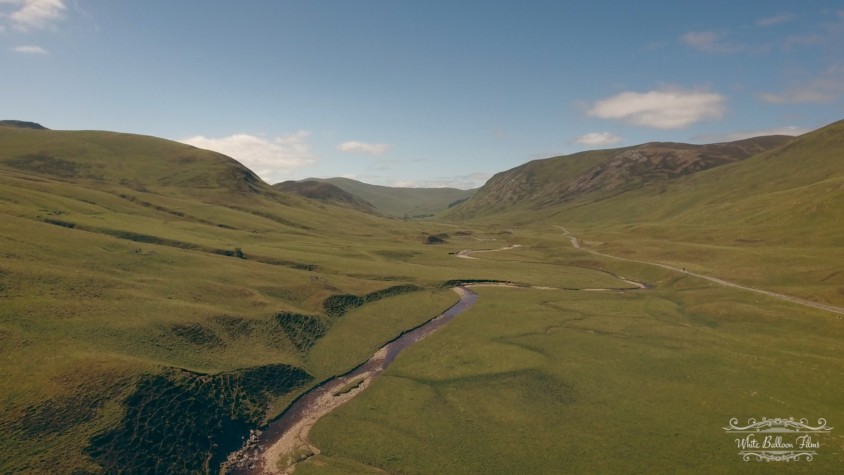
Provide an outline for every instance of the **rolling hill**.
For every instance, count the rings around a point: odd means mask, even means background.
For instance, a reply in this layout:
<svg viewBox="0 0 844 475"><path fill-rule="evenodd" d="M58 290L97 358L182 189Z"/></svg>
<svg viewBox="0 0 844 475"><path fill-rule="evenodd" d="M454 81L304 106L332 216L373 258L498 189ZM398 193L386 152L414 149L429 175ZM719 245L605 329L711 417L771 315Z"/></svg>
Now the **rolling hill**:
<svg viewBox="0 0 844 475"><path fill-rule="evenodd" d="M307 198L319 201L324 203L344 206L361 211L370 213L379 214L373 205L359 197L342 189L337 186L327 182L322 182L314 180L306 180L304 181L287 181L279 183L273 185L273 187L284 192L294 193Z"/></svg>
<svg viewBox="0 0 844 475"><path fill-rule="evenodd" d="M796 138L771 137L707 146L655 143L532 162L496 176L469 201L452 209L450 222L388 218L348 206L346 193L307 183L295 194L266 184L240 163L220 154L153 137L102 131L52 131L32 123L3 121L0 132L0 473L210 473L250 433L319 381L357 366L388 340L440 313L457 299L446 287L455 281L492 280L518 283L518 288L480 287L478 305L413 351L404 354L369 391L314 427L314 441L324 451L296 469L308 473L367 471L371 466L394 472L441 473L457 466L476 472L538 472L567 464L586 472L600 462L602 471L719 471L734 454L719 428L735 415L803 414L809 404L823 415L840 413L840 321L827 312L730 288L651 264L662 263L748 285L844 307L844 171L844 121ZM612 419L611 430L593 432L586 441L569 423ZM838 462L825 444L814 465L830 472ZM677 460L677 451L702 447L719 456ZM448 236L440 246L425 246L427 236ZM654 431L642 435L642 420L655 421ZM543 435L524 449L524 433ZM309 186L329 202L304 197ZM405 200L404 206L419 206L425 194ZM606 452L605 447L628 447L621 455ZM803 388L824 380L810 395Z"/></svg>
<svg viewBox="0 0 844 475"><path fill-rule="evenodd" d="M844 276L838 262L844 261L844 220L840 211L844 206L844 171L840 157L844 155L844 120L795 138L785 137L762 137L733 143L698 146L655 144L592 152L532 162L494 176L472 199L450 211L448 218L511 226L540 225L563 225L584 240L587 248L613 255L683 267L742 283L831 304L844 304Z"/></svg>
<svg viewBox="0 0 844 475"><path fill-rule="evenodd" d="M572 155L532 161L507 171L496 174L467 201L452 209L447 215L462 218L474 218L507 211L511 208L528 209L540 209L571 201L596 201L644 187L667 182L705 170L742 160L790 141L790 136L768 136L727 143L700 145L673 143L650 143L626 148L583 152Z"/></svg>
<svg viewBox="0 0 844 475"><path fill-rule="evenodd" d="M283 409L290 400L318 380L358 363L358 354L438 313L455 299L451 292L438 288L442 272L395 271L405 258L424 248L425 227L308 199L272 188L239 162L220 154L153 137L102 131L56 131L11 120L0 125L0 428L0 473L132 472L189 473L213 471L249 430ZM315 366L312 348L347 313L354 314L355 305L341 306L337 302L378 302L391 316L381 318L379 328L355 339L353 330L345 330L344 346Z"/></svg>
<svg viewBox="0 0 844 475"><path fill-rule="evenodd" d="M306 181L319 181L332 184L370 203L377 209L387 215L400 218L420 218L429 217L440 214L456 204L465 200L472 196L476 190L464 190L453 188L406 188L372 185L351 179L338 177L325 179L311 178Z"/></svg>

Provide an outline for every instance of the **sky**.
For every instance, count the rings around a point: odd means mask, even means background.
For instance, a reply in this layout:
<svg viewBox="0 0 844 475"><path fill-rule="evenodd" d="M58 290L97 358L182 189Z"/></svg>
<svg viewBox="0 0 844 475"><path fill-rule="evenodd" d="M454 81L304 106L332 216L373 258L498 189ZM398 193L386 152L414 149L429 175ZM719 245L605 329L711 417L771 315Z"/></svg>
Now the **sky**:
<svg viewBox="0 0 844 475"><path fill-rule="evenodd" d="M218 151L243 162L267 182L341 176L379 185L470 188L480 186L492 175L535 159L655 141L713 143L775 133L798 135L844 118L844 5L843 1L717 0L613 1L471 0L0 0L0 118L33 121L57 130L107 130L152 135Z"/></svg>

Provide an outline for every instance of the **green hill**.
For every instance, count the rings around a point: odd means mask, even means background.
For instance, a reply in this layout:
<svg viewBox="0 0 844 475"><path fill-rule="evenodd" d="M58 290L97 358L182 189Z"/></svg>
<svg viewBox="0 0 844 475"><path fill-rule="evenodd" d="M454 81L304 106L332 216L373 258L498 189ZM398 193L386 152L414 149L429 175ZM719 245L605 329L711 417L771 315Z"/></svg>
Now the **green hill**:
<svg viewBox="0 0 844 475"><path fill-rule="evenodd" d="M29 129L44 130L48 130L40 124L32 122L15 120L0 120L0 127L12 127Z"/></svg>
<svg viewBox="0 0 844 475"><path fill-rule="evenodd" d="M451 292L439 289L440 274L396 270L415 248L422 250L425 230L422 226L318 202L272 188L238 162L220 154L153 137L100 131L56 131L6 122L0 128L0 434L0 473L59 473L84 472L175 473L212 471L247 433L316 381L357 364L370 349L443 310L455 299ZM328 302L353 298L365 303L383 299L383 311L369 313L382 320L377 330L356 337L353 327L328 359L312 358L312 348L351 308L328 308Z"/></svg>
<svg viewBox="0 0 844 475"><path fill-rule="evenodd" d="M467 199L473 195L476 190L464 190L452 188L400 188L366 184L352 179L338 177L325 179L312 178L307 181L320 181L332 184L370 203L381 212L394 217L405 218L412 218L429 217L440 214L454 205Z"/></svg>
<svg viewBox="0 0 844 475"><path fill-rule="evenodd" d="M287 181L280 183L274 184L273 187L281 191L298 194L298 195L325 203L343 206L365 212L378 214L378 212L373 205L359 197L342 189L337 186L327 182L322 182L314 180L307 180L303 181Z"/></svg>
<svg viewBox="0 0 844 475"><path fill-rule="evenodd" d="M511 226L562 225L586 242L588 248L608 254L684 267L736 282L838 305L844 303L844 277L838 264L844 257L844 221L840 211L844 206L844 171L840 157L844 155L844 122L838 122L796 138L765 137L727 144L691 147L699 158L691 164L700 164L720 151L729 157L719 165L686 174L682 168L649 159L642 169L635 157L654 150L654 144L607 151L590 152L536 162L496 175L471 200L451 211L451 219L471 218L476 222ZM672 154L679 155L677 146L671 146Z"/></svg>
<svg viewBox="0 0 844 475"><path fill-rule="evenodd" d="M451 210L447 215L457 218L474 218L517 209L540 209L566 202L597 201L643 187L669 182L680 177L741 160L788 142L792 138L785 136L768 136L727 143L700 145L673 143L650 143L626 148L582 152L572 155L532 161L510 170L496 174L470 199Z"/></svg>
<svg viewBox="0 0 844 475"><path fill-rule="evenodd" d="M365 392L319 422L310 435L322 452L297 466L297 473L358 472L374 467L388 472L445 473L458 466L473 472L541 473L564 466L584 472L768 470L742 461L721 429L732 417L829 417L840 413L841 324L836 314L701 279L691 272L844 307L844 230L840 210L844 204L844 121L794 139L773 137L711 146L651 144L534 162L493 178L480 196L451 211L452 222L394 219L272 188L230 157L153 137L97 131L54 131L15 122L0 128L0 473L211 473L249 431L284 410L292 400L317 382L361 364L386 342L440 313L457 300L448 282L493 280L518 283L518 287L477 288L478 304L402 356ZM829 433L812 467L834 472L841 436ZM614 421L607 430L571 431L571 423L603 420ZM676 455L703 448L710 456L689 458ZM446 242L426 246L432 235Z"/></svg>

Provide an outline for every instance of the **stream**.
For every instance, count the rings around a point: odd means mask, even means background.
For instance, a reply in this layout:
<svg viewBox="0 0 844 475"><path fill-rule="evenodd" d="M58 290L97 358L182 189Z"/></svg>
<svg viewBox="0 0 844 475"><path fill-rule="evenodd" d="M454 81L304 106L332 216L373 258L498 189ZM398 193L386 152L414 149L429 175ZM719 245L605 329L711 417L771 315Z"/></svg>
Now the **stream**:
<svg viewBox="0 0 844 475"><path fill-rule="evenodd" d="M318 385L296 399L278 418L271 422L263 432L253 432L243 449L230 455L224 467L232 474L289 473L295 468L295 464L319 453L319 449L309 443L307 435L318 419L354 397L361 392L394 361L398 354L441 328L455 317L475 304L478 296L464 285L451 288L461 296L458 302L440 315L413 329L407 331L383 346L365 363L342 375L333 377ZM281 469L272 465L279 460L284 460Z"/></svg>

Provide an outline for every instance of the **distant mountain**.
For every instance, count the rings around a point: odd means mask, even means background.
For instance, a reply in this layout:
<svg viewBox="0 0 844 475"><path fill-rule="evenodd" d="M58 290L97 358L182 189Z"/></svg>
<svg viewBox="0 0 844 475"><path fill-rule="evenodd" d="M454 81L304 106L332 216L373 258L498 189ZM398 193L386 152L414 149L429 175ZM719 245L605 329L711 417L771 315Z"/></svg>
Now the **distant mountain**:
<svg viewBox="0 0 844 475"><path fill-rule="evenodd" d="M29 129L44 130L49 130L38 123L16 120L0 120L0 127L12 127Z"/></svg>
<svg viewBox="0 0 844 475"><path fill-rule="evenodd" d="M273 185L274 188L285 192L294 193L307 198L317 200L329 204L344 206L368 213L379 214L378 210L370 203L356 195L350 193L331 183L312 180L307 180L303 181L287 181Z"/></svg>
<svg viewBox="0 0 844 475"><path fill-rule="evenodd" d="M783 145L794 138L787 136L767 136L726 143L699 145L654 142L637 146L607 150L589 151L571 155L532 161L507 171L496 174L467 201L449 212L449 216L457 218L470 218L484 216L516 208L539 209L574 201L596 201L644 187L667 182L705 170L746 159L761 152Z"/></svg>
<svg viewBox="0 0 844 475"><path fill-rule="evenodd" d="M797 137L761 137L730 143L695 146L676 144L647 144L635 147L582 153L532 162L496 175L471 199L450 211L444 219L516 225L535 223L563 224L574 229L602 229L611 234L601 238L609 241L622 234L627 241L638 237L680 242L757 244L841 248L844 244L844 165L844 120Z"/></svg>
<svg viewBox="0 0 844 475"><path fill-rule="evenodd" d="M404 188L373 185L350 179L337 177L325 179L311 178L305 181L318 181L332 184L370 203L378 210L385 214L398 218L408 217L413 218L433 216L446 210L451 206L467 199L473 195L476 190L464 190L452 188Z"/></svg>

